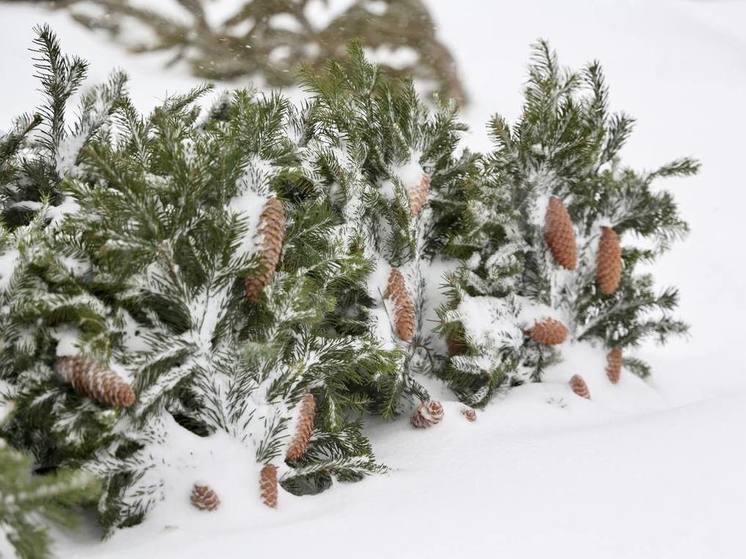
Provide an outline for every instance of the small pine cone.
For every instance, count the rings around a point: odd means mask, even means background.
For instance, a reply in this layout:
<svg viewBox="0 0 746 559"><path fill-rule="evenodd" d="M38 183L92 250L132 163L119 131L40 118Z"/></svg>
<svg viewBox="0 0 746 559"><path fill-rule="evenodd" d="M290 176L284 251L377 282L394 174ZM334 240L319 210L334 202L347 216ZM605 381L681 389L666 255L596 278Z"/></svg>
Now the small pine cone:
<svg viewBox="0 0 746 559"><path fill-rule="evenodd" d="M299 404L298 421L295 435L290 443L286 456L289 461L297 460L303 456L307 450L308 444L314 428L314 424L316 405L314 395L309 393L304 396Z"/></svg>
<svg viewBox="0 0 746 559"><path fill-rule="evenodd" d="M425 417L417 411L411 416L410 421L411 425L416 428L429 428L432 424L429 419Z"/></svg>
<svg viewBox="0 0 746 559"><path fill-rule="evenodd" d="M577 395L583 398L590 399L590 393L587 385L583 378L579 375L574 375L570 380L569 384L573 392Z"/></svg>
<svg viewBox="0 0 746 559"><path fill-rule="evenodd" d="M461 412L467 421L471 422L475 422L477 418L476 412L474 409L470 408L462 408Z"/></svg>
<svg viewBox="0 0 746 559"><path fill-rule="evenodd" d="M446 340L448 352L449 357L452 357L465 354L467 349L465 342L453 336L448 336Z"/></svg>
<svg viewBox="0 0 746 559"><path fill-rule="evenodd" d="M118 375L92 360L77 356L62 356L57 359L54 366L54 370L62 379L71 384L76 392L102 404L126 408L131 406L135 403L136 397L132 387Z"/></svg>
<svg viewBox="0 0 746 559"><path fill-rule="evenodd" d="M414 336L415 320L414 304L407 290L404 278L398 269L392 268L384 295L384 297L389 298L394 302L394 325L397 336L404 341L411 342Z"/></svg>
<svg viewBox="0 0 746 559"><path fill-rule="evenodd" d="M262 502L267 506L272 508L276 508L278 499L277 468L274 465L268 464L262 468L260 475L260 490Z"/></svg>
<svg viewBox="0 0 746 559"><path fill-rule="evenodd" d="M569 270L574 270L577 265L577 249L573 225L570 216L560 198L552 195L545 215L544 236L545 241L556 263Z"/></svg>
<svg viewBox="0 0 746 559"><path fill-rule="evenodd" d="M260 267L256 274L245 279L245 292L248 299L253 302L257 300L264 287L269 284L273 277L281 255L285 232L285 212L281 201L276 198L268 199L260 216L258 231L261 237Z"/></svg>
<svg viewBox="0 0 746 559"><path fill-rule="evenodd" d="M596 276L598 285L602 293L606 295L611 295L616 291L619 285L621 277L622 263L620 242L618 234L611 227L602 227L601 236L597 256L597 261Z"/></svg>
<svg viewBox="0 0 746 559"><path fill-rule="evenodd" d="M439 401L430 401L427 405L427 411L431 418L434 423L439 423L442 419L444 415L444 409L442 405Z"/></svg>
<svg viewBox="0 0 746 559"><path fill-rule="evenodd" d="M203 485L195 484L192 490L191 497L191 501L192 505L201 510L214 511L220 506L220 500L217 494L209 486Z"/></svg>
<svg viewBox="0 0 746 559"><path fill-rule="evenodd" d="M620 378L622 363L622 349L619 347L614 347L607 353L607 366L606 370L608 378L612 384L617 384Z"/></svg>
<svg viewBox="0 0 746 559"><path fill-rule="evenodd" d="M444 414L444 410L441 403L437 401L432 401L420 404L415 411L410 420L412 425L417 428L427 428L440 422Z"/></svg>
<svg viewBox="0 0 746 559"><path fill-rule="evenodd" d="M557 345L563 343L566 339L568 335L568 330L562 323L557 320L548 318L535 323L533 327L529 331L529 336L536 342L545 345Z"/></svg>
<svg viewBox="0 0 746 559"><path fill-rule="evenodd" d="M431 179L429 175L423 174L416 187L409 189L409 195L410 209L412 217L416 217L422 210L427 201L431 183Z"/></svg>

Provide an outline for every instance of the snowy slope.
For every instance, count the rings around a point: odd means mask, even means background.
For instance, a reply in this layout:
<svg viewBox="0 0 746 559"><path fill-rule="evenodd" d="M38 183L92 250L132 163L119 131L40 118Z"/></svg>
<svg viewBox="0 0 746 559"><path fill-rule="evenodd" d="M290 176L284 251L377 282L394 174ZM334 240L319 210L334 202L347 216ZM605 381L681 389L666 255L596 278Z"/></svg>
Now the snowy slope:
<svg viewBox="0 0 746 559"><path fill-rule="evenodd" d="M594 57L603 63L612 92L612 105L637 117L640 122L624 154L627 163L647 169L684 154L699 157L705 166L698 177L676 183L677 197L693 233L655 268L661 285L678 284L682 293L681 315L693 324L691 338L663 348L647 347L644 355L656 368L650 385L626 375L616 388L605 382L602 363L592 363L584 348L576 348L542 385L524 386L491 405L472 425L463 420L456 402L447 402L444 423L426 432L414 431L405 420L369 426L380 459L392 468L390 474L302 499L284 498L278 510L251 509L241 516L241 487L225 496L226 507L211 516L194 510L167 510L133 531L123 531L102 545L94 532L60 537L58 552L64 558L318 556L324 542L326 557L343 557L353 544L356 557L466 557L470 555L518 558L746 558L746 544L738 529L746 514L746 452L738 428L746 424L746 371L740 349L746 305L746 266L740 245L746 194L742 169L746 107L746 2L660 2L648 0L531 0L512 3L430 0L445 40L454 50L473 101L467 117L473 128L467 141L478 150L488 146L483 124L496 109L512 120L518 113L529 43L541 36L549 39L566 65L577 66ZM32 24L48 20L60 35L64 48L90 59L92 81L102 80L112 66L127 66L135 102L147 111L169 91L186 90L194 81L177 69L163 70L159 56L127 58L119 48L99 40L71 23L66 16L26 5L0 6L0 75L13 78L13 86L1 88L0 127L35 104L28 49ZM589 402L573 396L565 381L582 367L594 398ZM224 464L226 484L241 477L239 464Z"/></svg>
<svg viewBox="0 0 746 559"><path fill-rule="evenodd" d="M141 529L138 534L120 533L102 549L98 543L66 546L63 558L179 557L184 558L212 557L434 557L587 558L743 558L744 546L739 528L745 511L744 453L727 428L746 422L746 398L742 395L673 409L629 416L607 407L639 393L631 387L623 387L608 405L576 399L565 386L533 386L522 388L471 424L462 419L455 404L447 408L444 423L425 432L413 432L402 422L375 429L381 457L396 467L391 474L351 486L337 487L317 497L297 500L250 523L219 513L210 516L195 511L178 519L178 526ZM564 400L565 407L545 404L550 395Z"/></svg>

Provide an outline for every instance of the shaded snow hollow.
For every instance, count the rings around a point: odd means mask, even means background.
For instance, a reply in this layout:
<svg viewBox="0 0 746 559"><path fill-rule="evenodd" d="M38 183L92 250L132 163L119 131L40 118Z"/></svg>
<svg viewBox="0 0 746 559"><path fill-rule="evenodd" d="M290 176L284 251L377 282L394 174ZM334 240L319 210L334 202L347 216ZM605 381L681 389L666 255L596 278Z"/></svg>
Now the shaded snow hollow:
<svg viewBox="0 0 746 559"><path fill-rule="evenodd" d="M693 559L746 557L746 545L738 528L746 514L746 450L734 430L746 423L746 377L740 351L746 303L746 266L731 245L741 238L742 209L746 204L741 165L746 112L741 99L746 88L746 2L529 0L511 4L479 2L465 10L462 3L430 0L444 40L452 47L473 100L466 117L472 128L466 139L474 149L489 149L484 122L498 108L510 120L519 113L529 44L540 36L549 39L564 63L576 67L595 57L603 63L611 87L613 108L628 110L640 123L623 155L628 164L649 169L681 155L701 157L705 167L698 177L674 185L682 211L694 232L655 268L658 281L682 287L682 316L693 324L691 338L662 348L646 347L640 354L654 365L654 377L648 384L624 372L617 387L606 382L603 354L584 346L564 347L565 361L547 373L546 383L520 387L490 404L473 425L462 419L461 407L441 385L431 382L432 395L445 401L445 421L428 431L414 431L405 418L388 424L373 422L368 429L379 457L392 471L354 485L338 485L318 496L298 499L282 494L278 510L262 508L250 482L256 474L237 448L218 436L208 444L179 435L173 440L199 455L200 475L218 486L224 506L213 514L186 507L190 474L176 473L170 481L184 501L166 503L140 527L122 531L102 545L93 531L58 535L57 555L70 559L148 557L184 559L202 557L451 557ZM128 58L121 49L81 30L64 15L25 4L0 6L0 73L13 77L14 87L3 90L0 127L36 104L29 52L32 25L47 20L59 34L65 48L91 61L91 82L102 82L114 65L127 68L134 102L147 111L170 93L186 90L195 82L178 68L163 70L164 54ZM589 401L573 396L566 382L575 372L584 375L593 398Z"/></svg>

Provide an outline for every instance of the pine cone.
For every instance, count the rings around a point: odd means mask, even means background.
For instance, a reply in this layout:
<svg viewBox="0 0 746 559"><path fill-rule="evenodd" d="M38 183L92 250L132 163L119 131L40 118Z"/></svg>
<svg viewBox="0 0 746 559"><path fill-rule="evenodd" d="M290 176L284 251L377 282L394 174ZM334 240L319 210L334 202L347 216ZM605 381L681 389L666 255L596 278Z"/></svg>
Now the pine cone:
<svg viewBox="0 0 746 559"><path fill-rule="evenodd" d="M417 185L409 190L409 198L411 214L415 218L422 210L427 201L430 188L431 180L430 176L424 173Z"/></svg>
<svg viewBox="0 0 746 559"><path fill-rule="evenodd" d="M384 295L385 298L390 298L394 304L394 325L397 336L404 341L411 342L414 335L415 319L414 304L407 290L404 278L398 269L392 268Z"/></svg>
<svg viewBox="0 0 746 559"><path fill-rule="evenodd" d="M209 486L203 485L195 484L192 490L191 497L191 501L192 505L201 510L214 511L220 506L220 500L217 494Z"/></svg>
<svg viewBox="0 0 746 559"><path fill-rule="evenodd" d="M577 395L583 398L590 399L590 393L587 385L583 378L579 375L574 375L570 380L569 384L573 392Z"/></svg>
<svg viewBox="0 0 746 559"><path fill-rule="evenodd" d="M258 232L261 237L261 243L260 266L255 275L246 278L245 283L246 296L250 301L255 302L264 288L269 284L273 277L281 255L285 232L285 212L281 201L276 198L269 198L260 216Z"/></svg>
<svg viewBox="0 0 746 559"><path fill-rule="evenodd" d="M393 298L398 294L407 291L406 287L406 283L402 274L397 268L391 268L386 288L383 295L384 298Z"/></svg>
<svg viewBox="0 0 746 559"><path fill-rule="evenodd" d="M607 366L606 370L608 378L612 384L617 384L620 378L622 363L622 351L621 347L614 347L607 353Z"/></svg>
<svg viewBox="0 0 746 559"><path fill-rule="evenodd" d="M616 291L619 285L621 277L622 262L620 242L618 234L611 227L602 227L597 257L597 265L596 274L598 286L603 294L610 295Z"/></svg>
<svg viewBox="0 0 746 559"><path fill-rule="evenodd" d="M303 456L307 450L308 444L314 428L315 411L316 407L314 395L309 393L304 396L299 404L298 421L296 432L289 446L286 456L287 460L297 460Z"/></svg>
<svg viewBox="0 0 746 559"><path fill-rule="evenodd" d="M531 339L538 343L545 345L557 345L563 343L566 339L568 335L568 330L562 323L552 318L548 318L535 323L533 327L528 332Z"/></svg>
<svg viewBox="0 0 746 559"><path fill-rule="evenodd" d="M410 420L412 425L417 428L427 428L440 422L444 414L444 410L441 403L437 401L432 401L420 404L415 411Z"/></svg>
<svg viewBox="0 0 746 559"><path fill-rule="evenodd" d="M100 364L87 358L76 356L62 356L57 359L54 366L54 370L62 379L71 384L76 392L102 404L118 407L130 407L135 403L136 397L132 387L118 375L110 371Z"/></svg>
<svg viewBox="0 0 746 559"><path fill-rule="evenodd" d="M461 411L467 421L471 422L475 422L477 418L476 412L474 409L470 408L463 408Z"/></svg>
<svg viewBox="0 0 746 559"><path fill-rule="evenodd" d="M442 419L444 415L444 409L442 405L439 401L430 401L427 405L427 411L431 418L434 423L439 423Z"/></svg>
<svg viewBox="0 0 746 559"><path fill-rule="evenodd" d="M570 216L560 198L552 196L549 201L545 216L544 239L556 263L569 270L574 270L577 265L577 249L573 225Z"/></svg>
<svg viewBox="0 0 746 559"><path fill-rule="evenodd" d="M272 508L276 508L278 499L277 468L274 465L268 464L262 468L260 475L260 490L262 502L267 506Z"/></svg>
<svg viewBox="0 0 746 559"><path fill-rule="evenodd" d="M463 328L460 324L456 332L451 332L446 335L446 340L448 355L450 357L466 354L468 348L464 339L465 337L465 333Z"/></svg>

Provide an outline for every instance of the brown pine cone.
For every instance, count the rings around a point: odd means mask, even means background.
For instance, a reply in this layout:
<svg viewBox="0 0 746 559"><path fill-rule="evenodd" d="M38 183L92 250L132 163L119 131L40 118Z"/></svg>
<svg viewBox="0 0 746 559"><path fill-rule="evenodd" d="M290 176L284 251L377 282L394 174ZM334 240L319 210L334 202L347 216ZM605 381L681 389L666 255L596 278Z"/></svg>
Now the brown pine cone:
<svg viewBox="0 0 746 559"><path fill-rule="evenodd" d="M411 425L416 428L428 428L433 424L429 420L419 413L419 411L417 411L411 416L410 421Z"/></svg>
<svg viewBox="0 0 746 559"><path fill-rule="evenodd" d="M417 428L427 428L440 422L444 414L444 410L441 403L437 401L432 401L420 404L415 411L410 420L412 425Z"/></svg>
<svg viewBox="0 0 746 559"><path fill-rule="evenodd" d="M607 366L606 370L608 378L612 384L617 384L620 378L622 363L622 351L621 347L614 347L607 353Z"/></svg>
<svg viewBox="0 0 746 559"><path fill-rule="evenodd" d="M619 285L621 277L622 263L620 242L618 234L611 227L602 227L601 236L598 249L596 275L598 285L602 293L606 295L611 295L616 291Z"/></svg>
<svg viewBox="0 0 746 559"><path fill-rule="evenodd" d="M79 356L64 356L57 358L53 369L62 379L71 384L76 392L102 404L118 407L130 407L135 403L136 397L132 387L122 378L95 361Z"/></svg>
<svg viewBox="0 0 746 559"><path fill-rule="evenodd" d="M209 486L203 485L195 484L192 490L191 497L191 501L192 505L201 510L214 511L220 506L220 500L217 494Z"/></svg>
<svg viewBox="0 0 746 559"><path fill-rule="evenodd" d="M286 457L289 461L297 460L303 456L307 450L308 444L314 428L315 411L316 407L314 395L309 393L304 396L299 404L298 421L296 432L289 446Z"/></svg>
<svg viewBox="0 0 746 559"><path fill-rule="evenodd" d="M470 408L463 408L461 411L467 421L471 422L475 422L477 418L476 412L474 409Z"/></svg>
<svg viewBox="0 0 746 559"><path fill-rule="evenodd" d="M442 405L439 401L430 401L427 405L427 411L431 418L434 423L439 423L442 419L444 415L444 409Z"/></svg>
<svg viewBox="0 0 746 559"><path fill-rule="evenodd" d="M466 354L467 350L467 345L464 340L465 334L462 328L460 326L458 332L450 333L446 336L446 340L448 355L450 357Z"/></svg>
<svg viewBox="0 0 746 559"><path fill-rule="evenodd" d="M262 468L260 475L260 492L262 501L267 507L276 508L278 499L277 468L274 465L268 464Z"/></svg>
<svg viewBox="0 0 746 559"><path fill-rule="evenodd" d="M570 380L569 384L573 392L577 395L583 398L590 399L590 393L587 385L583 378L579 375L574 375Z"/></svg>
<svg viewBox="0 0 746 559"><path fill-rule="evenodd" d="M254 303L264 288L269 284L273 277L281 255L285 232L285 212L281 201L276 198L269 198L266 203L260 217L257 233L261 236L261 242L260 267L254 275L245 278L245 290L247 298Z"/></svg>
<svg viewBox="0 0 746 559"><path fill-rule="evenodd" d="M560 198L553 195L549 201L545 216L544 239L556 263L569 270L574 270L577 265L577 249L573 225L569 214Z"/></svg>
<svg viewBox="0 0 746 559"><path fill-rule="evenodd" d="M568 335L568 330L562 323L552 318L548 318L541 321L537 321L528 333L531 339L538 343L545 345L557 345L563 343L566 339Z"/></svg>
<svg viewBox="0 0 746 559"><path fill-rule="evenodd" d="M396 295L407 291L405 279L401 273L397 268L392 268L389 275L386 288L383 295L384 298L394 298Z"/></svg>
<svg viewBox="0 0 746 559"><path fill-rule="evenodd" d="M396 268L392 268L384 295L385 298L390 298L394 304L394 325L397 336L404 341L409 342L413 339L415 326L415 319L414 304L407 290L405 281L400 271Z"/></svg>
<svg viewBox="0 0 746 559"><path fill-rule="evenodd" d="M422 210L427 201L431 183L431 179L429 175L423 174L417 185L409 190L409 197L411 216L416 217Z"/></svg>

